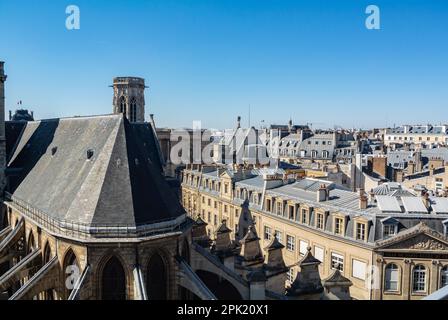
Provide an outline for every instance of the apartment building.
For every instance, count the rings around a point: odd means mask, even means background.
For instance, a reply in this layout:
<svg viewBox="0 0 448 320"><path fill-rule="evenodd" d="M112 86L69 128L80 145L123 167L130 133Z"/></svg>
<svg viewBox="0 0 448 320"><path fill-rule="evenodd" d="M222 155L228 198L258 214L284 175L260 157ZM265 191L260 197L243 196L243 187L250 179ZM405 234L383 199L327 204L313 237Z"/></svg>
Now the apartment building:
<svg viewBox="0 0 448 320"><path fill-rule="evenodd" d="M288 278L291 282L298 270L297 261L311 248L313 255L322 262L319 268L322 277L326 277L336 268L353 283L350 294L356 299L420 299L448 284L448 202L446 198L431 198L418 196L396 184L384 184L374 189L368 194L363 191L356 193L329 181L307 178L299 180L291 180L271 170L253 172L242 168L234 170L222 168L199 167L184 169L182 187L182 202L189 215L202 217L208 224L208 232L211 237L222 221L226 219L235 239L241 239L247 231L248 226L253 223L265 247L275 236L284 246L284 260L289 267Z"/></svg>

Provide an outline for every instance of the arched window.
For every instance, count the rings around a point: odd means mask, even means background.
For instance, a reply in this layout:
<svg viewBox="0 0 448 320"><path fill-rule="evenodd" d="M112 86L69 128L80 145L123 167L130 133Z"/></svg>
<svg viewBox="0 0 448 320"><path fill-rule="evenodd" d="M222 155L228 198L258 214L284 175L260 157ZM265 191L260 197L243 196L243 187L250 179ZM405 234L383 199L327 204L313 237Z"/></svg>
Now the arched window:
<svg viewBox="0 0 448 320"><path fill-rule="evenodd" d="M52 257L51 248L48 242L47 242L44 249L43 262L44 265L50 261Z"/></svg>
<svg viewBox="0 0 448 320"><path fill-rule="evenodd" d="M441 271L441 287L443 287L448 286L448 265L446 266L444 266Z"/></svg>
<svg viewBox="0 0 448 320"><path fill-rule="evenodd" d="M395 264L388 264L385 269L385 290L388 291L398 291L399 281L399 269L397 265Z"/></svg>
<svg viewBox="0 0 448 320"><path fill-rule="evenodd" d="M120 108L120 112L126 115L127 108L126 105L126 99L123 95L120 99L120 104L119 102Z"/></svg>
<svg viewBox="0 0 448 320"><path fill-rule="evenodd" d="M323 158L329 158L329 152L325 150L324 152L323 150Z"/></svg>
<svg viewBox="0 0 448 320"><path fill-rule="evenodd" d="M77 258L73 251L70 249L65 256L64 262L63 265L63 272L64 286L66 289L66 294L67 298L69 297L78 279L77 277L81 276L80 271L80 266L78 262ZM66 281L69 280L71 281Z"/></svg>
<svg viewBox="0 0 448 320"><path fill-rule="evenodd" d="M315 150L314 149L311 153L311 157L313 158L317 158L318 154L319 153Z"/></svg>
<svg viewBox="0 0 448 320"><path fill-rule="evenodd" d="M130 108L130 121L132 122L136 122L137 118L137 103L135 98L134 97L131 99Z"/></svg>
<svg viewBox="0 0 448 320"><path fill-rule="evenodd" d="M126 281L125 272L119 260L115 257L111 257L108 261L104 267L102 274L102 300L126 300Z"/></svg>
<svg viewBox="0 0 448 320"><path fill-rule="evenodd" d="M414 268L413 273L413 292L425 292L426 290L426 270L425 266L421 265L418 265Z"/></svg>
<svg viewBox="0 0 448 320"><path fill-rule="evenodd" d="M31 253L35 248L36 247L35 244L34 236L32 232L31 231L28 238L27 249L27 254Z"/></svg>
<svg viewBox="0 0 448 320"><path fill-rule="evenodd" d="M147 270L147 283L146 290L147 288L148 299L153 300L167 300L167 275L165 263L162 259L159 254L154 254L151 258Z"/></svg>

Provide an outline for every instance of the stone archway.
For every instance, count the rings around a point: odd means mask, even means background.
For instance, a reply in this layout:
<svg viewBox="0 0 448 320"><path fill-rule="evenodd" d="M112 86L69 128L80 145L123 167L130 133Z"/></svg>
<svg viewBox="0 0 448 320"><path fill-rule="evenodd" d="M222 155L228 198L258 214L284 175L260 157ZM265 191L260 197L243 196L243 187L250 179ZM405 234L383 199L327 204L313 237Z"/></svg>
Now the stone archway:
<svg viewBox="0 0 448 320"><path fill-rule="evenodd" d="M168 286L167 282L168 278L167 266L161 256L157 252L151 256L147 267L146 278L146 289L149 300L168 300L168 291L167 293Z"/></svg>
<svg viewBox="0 0 448 320"><path fill-rule="evenodd" d="M214 294L218 300L242 300L242 297L237 288L236 288L227 280L220 277L216 274L208 271L201 270L197 270L196 273L202 281Z"/></svg>
<svg viewBox="0 0 448 320"><path fill-rule="evenodd" d="M126 274L121 262L117 257L113 256L106 262L103 268L101 274L101 300L126 300Z"/></svg>

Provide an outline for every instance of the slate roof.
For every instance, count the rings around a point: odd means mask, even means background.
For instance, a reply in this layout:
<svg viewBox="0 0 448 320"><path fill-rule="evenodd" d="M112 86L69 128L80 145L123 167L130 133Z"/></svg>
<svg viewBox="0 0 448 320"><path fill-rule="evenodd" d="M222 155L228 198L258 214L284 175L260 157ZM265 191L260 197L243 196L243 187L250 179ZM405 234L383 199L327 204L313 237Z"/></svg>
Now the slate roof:
<svg viewBox="0 0 448 320"><path fill-rule="evenodd" d="M132 124L122 115L107 115L103 116L80 117L27 122L8 164L10 191L14 196L58 221L74 222L89 225L112 225L133 227L176 218L185 213L162 176L160 158L156 145L158 143L149 124ZM86 155L91 152L91 159Z"/></svg>

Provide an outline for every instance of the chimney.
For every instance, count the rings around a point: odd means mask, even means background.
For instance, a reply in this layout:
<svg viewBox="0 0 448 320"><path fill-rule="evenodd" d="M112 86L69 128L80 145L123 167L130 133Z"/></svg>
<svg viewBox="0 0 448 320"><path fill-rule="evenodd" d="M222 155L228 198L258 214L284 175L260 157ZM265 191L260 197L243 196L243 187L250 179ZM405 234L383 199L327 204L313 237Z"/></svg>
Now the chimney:
<svg viewBox="0 0 448 320"><path fill-rule="evenodd" d="M364 190L365 189L360 189L359 194L359 209L363 210L366 209L367 209L368 203L368 198Z"/></svg>
<svg viewBox="0 0 448 320"><path fill-rule="evenodd" d="M9 119L11 122L12 118L12 112L13 111L9 110Z"/></svg>
<svg viewBox="0 0 448 320"><path fill-rule="evenodd" d="M317 193L317 202L323 202L328 200L329 198L329 191L325 185L326 184L322 184L318 190Z"/></svg>
<svg viewBox="0 0 448 320"><path fill-rule="evenodd" d="M237 129L240 129L241 127L241 116L238 116L237 119Z"/></svg>
<svg viewBox="0 0 448 320"><path fill-rule="evenodd" d="M430 204L429 193L425 191L423 191L422 195L422 199L424 204L427 209L429 209L431 202Z"/></svg>

